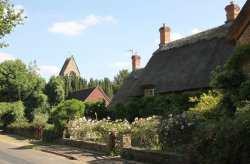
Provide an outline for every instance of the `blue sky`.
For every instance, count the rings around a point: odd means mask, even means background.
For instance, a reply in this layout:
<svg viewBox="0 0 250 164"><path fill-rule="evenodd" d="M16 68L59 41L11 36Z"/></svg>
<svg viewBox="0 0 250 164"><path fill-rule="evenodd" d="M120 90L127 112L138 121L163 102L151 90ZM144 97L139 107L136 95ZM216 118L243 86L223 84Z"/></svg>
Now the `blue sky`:
<svg viewBox="0 0 250 164"><path fill-rule="evenodd" d="M4 41L8 42L10 46L0 50L0 62L6 59L21 59L27 64L31 61L36 60L40 69L41 76L47 79L52 75L58 74L66 58L73 54L81 72L81 76L88 79L91 77L99 79L106 77L112 78L116 74L122 69L129 69L131 72L131 52L125 51L131 49L141 55L141 66L144 67L154 52L158 48L159 36L159 29L164 23L171 28L171 40L178 39L223 24L226 19L225 6L229 4L230 0L211 0L207 1L195 0L184 1L180 0L122 0L74 0L70 1L62 0L43 0L29 1L11 0L12 3L16 4L17 9L24 8L27 18L22 26L15 27L14 32L4 38ZM234 2L242 7L247 0L237 0Z"/></svg>

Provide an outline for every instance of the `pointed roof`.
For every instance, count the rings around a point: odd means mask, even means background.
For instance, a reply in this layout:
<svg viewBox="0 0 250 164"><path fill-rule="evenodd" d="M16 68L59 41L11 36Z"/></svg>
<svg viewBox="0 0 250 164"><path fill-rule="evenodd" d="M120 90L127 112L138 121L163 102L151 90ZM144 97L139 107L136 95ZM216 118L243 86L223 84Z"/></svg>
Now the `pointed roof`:
<svg viewBox="0 0 250 164"><path fill-rule="evenodd" d="M94 93L95 90L98 90L102 95L108 103L108 105L111 100L109 98L102 89L98 86L97 87L87 88L89 89L84 89L72 92L72 94L71 92L67 98L68 99L76 99L84 102L86 101L90 101L91 99L91 94Z"/></svg>
<svg viewBox="0 0 250 164"><path fill-rule="evenodd" d="M66 58L66 59L61 70L59 74L61 76L65 76L65 74L64 74L68 66L71 61L76 65L77 70L79 73L80 75L80 71L77 65L73 55L69 58Z"/></svg>

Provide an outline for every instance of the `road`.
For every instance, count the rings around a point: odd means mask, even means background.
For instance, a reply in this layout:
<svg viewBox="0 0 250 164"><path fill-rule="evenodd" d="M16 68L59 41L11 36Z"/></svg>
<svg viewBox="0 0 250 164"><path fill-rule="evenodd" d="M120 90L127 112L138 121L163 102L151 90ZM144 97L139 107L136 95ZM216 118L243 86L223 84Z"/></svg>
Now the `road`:
<svg viewBox="0 0 250 164"><path fill-rule="evenodd" d="M30 149L30 147L28 146L20 146L12 145L1 142L0 143L0 164L80 164L80 162L75 160L70 160L60 156L58 156L51 154L38 151Z"/></svg>

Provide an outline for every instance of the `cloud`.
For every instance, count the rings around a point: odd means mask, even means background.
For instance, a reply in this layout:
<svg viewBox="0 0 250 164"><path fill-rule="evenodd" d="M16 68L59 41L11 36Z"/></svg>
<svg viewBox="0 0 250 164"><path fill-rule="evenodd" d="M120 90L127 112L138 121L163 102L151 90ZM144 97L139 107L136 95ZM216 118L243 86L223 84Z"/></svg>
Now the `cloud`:
<svg viewBox="0 0 250 164"><path fill-rule="evenodd" d="M59 74L60 69L56 66L50 65L45 65L43 66L39 66L39 73L47 73L52 75L56 75Z"/></svg>
<svg viewBox="0 0 250 164"><path fill-rule="evenodd" d="M117 63L110 64L109 67L112 68L125 68L129 66L129 63L127 62L115 62Z"/></svg>
<svg viewBox="0 0 250 164"><path fill-rule="evenodd" d="M15 60L15 58L11 55L6 53L0 52L0 63L8 60Z"/></svg>
<svg viewBox="0 0 250 164"><path fill-rule="evenodd" d="M61 34L69 36L75 36L79 35L85 30L91 26L93 26L99 24L104 21L107 22L114 22L115 20L113 16L107 16L103 17L94 15L87 15L83 20L75 21L63 22L59 22L53 23L51 27L48 30L49 32Z"/></svg>
<svg viewBox="0 0 250 164"><path fill-rule="evenodd" d="M183 36L179 33L171 33L170 39L172 40L170 41L174 41L182 38L185 36Z"/></svg>
<svg viewBox="0 0 250 164"><path fill-rule="evenodd" d="M196 28L195 28L194 29L193 28L191 32L192 34L196 34L202 31Z"/></svg>

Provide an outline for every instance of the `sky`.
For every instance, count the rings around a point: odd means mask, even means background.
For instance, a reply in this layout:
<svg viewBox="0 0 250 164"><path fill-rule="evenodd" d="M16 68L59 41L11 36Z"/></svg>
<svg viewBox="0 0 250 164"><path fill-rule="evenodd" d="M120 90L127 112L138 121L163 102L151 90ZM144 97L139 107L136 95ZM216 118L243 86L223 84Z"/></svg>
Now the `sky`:
<svg viewBox="0 0 250 164"><path fill-rule="evenodd" d="M16 10L24 9L27 17L22 26L17 26L11 34L2 39L11 45L9 47L0 49L0 61L20 59L26 64L36 60L39 68L40 75L47 80L53 75L57 75L63 65L66 58L73 54L81 73L81 77L89 79L90 78L101 79L105 77L112 79L120 70L125 69L132 70L132 66L131 57L132 53L127 50L132 50L141 56L141 67L145 67L153 53L159 46L159 29L164 22L171 30L170 36L172 41L218 26L223 24L226 20L226 13L224 9L230 2L229 0L210 0L208 1L194 0L185 1L181 0L82 0L41 0L31 1L9 0L16 6ZM236 0L235 3L242 7L247 0Z"/></svg>

